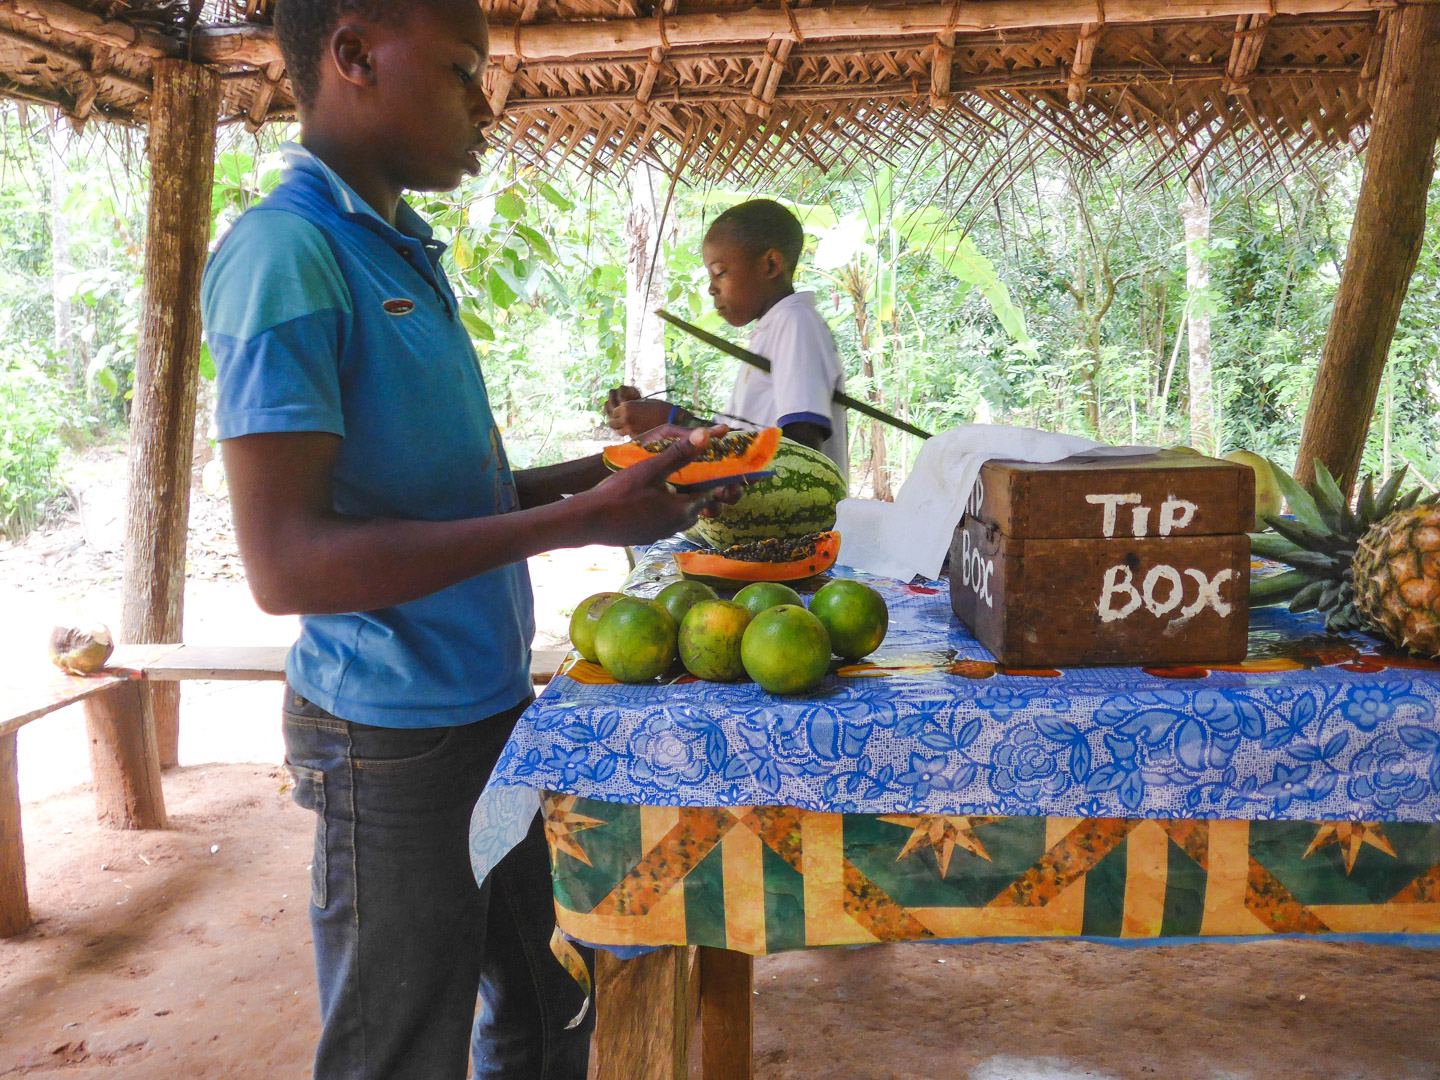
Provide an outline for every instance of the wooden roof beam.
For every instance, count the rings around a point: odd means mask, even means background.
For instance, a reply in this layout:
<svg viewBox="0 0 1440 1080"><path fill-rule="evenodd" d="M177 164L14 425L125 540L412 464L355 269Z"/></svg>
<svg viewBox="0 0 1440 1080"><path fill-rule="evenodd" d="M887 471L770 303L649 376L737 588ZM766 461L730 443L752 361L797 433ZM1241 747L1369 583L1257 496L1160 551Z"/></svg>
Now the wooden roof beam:
<svg viewBox="0 0 1440 1080"><path fill-rule="evenodd" d="M1074 105L1083 105L1086 99L1086 81L1092 67L1094 54L1099 40L1103 23L1099 22L1088 22L1082 24L1072 64L1067 93L1068 100Z"/></svg>
<svg viewBox="0 0 1440 1080"><path fill-rule="evenodd" d="M957 6L949 1L888 6L868 5L744 8L733 12L666 15L663 31L655 18L493 25L491 42L492 60L518 55L525 62L646 55L652 49L744 42L762 44L774 37L799 36L809 41L935 36L951 30L963 34L1081 25L1098 21L1095 0L977 0ZM1104 22L1111 25L1217 19L1256 15L1317 15L1394 9L1396 0L1179 0L1161 4L1149 0L1105 0ZM267 26L198 29L191 38L194 59L208 63L262 66L279 56L272 31ZM0 0L29 5L56 0Z"/></svg>
<svg viewBox="0 0 1440 1080"><path fill-rule="evenodd" d="M1269 14L1253 14L1237 18L1232 47L1227 64L1226 80L1223 88L1227 94L1248 94L1248 82L1258 63L1270 19Z"/></svg>
<svg viewBox="0 0 1440 1080"><path fill-rule="evenodd" d="M184 49L180 37L171 37L112 19L107 19L59 0L0 0L0 8L25 18L43 23L58 33L81 39L90 44L123 51L153 59L177 56Z"/></svg>

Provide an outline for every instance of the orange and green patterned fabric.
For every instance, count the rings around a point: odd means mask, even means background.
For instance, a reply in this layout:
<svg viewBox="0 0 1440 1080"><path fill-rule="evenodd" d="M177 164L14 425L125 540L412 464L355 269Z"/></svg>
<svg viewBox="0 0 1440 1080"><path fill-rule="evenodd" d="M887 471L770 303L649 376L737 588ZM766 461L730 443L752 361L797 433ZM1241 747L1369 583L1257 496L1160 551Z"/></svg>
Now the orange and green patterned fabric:
<svg viewBox="0 0 1440 1080"><path fill-rule="evenodd" d="M543 802L559 928L576 941L617 950L668 945L703 945L756 954L799 948L925 940L1073 937L1144 941L1293 934L1336 935L1440 945L1440 911L1440 824L838 814L776 807L697 808L636 806L547 792Z"/></svg>

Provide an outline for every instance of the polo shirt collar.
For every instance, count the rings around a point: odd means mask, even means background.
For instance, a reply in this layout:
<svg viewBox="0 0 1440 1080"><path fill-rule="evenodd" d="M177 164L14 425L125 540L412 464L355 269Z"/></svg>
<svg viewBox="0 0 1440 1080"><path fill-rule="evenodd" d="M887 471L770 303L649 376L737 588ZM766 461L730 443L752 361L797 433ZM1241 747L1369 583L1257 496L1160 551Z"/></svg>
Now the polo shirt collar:
<svg viewBox="0 0 1440 1080"><path fill-rule="evenodd" d="M753 332L766 329L782 318L781 310L796 305L807 306L812 309L816 308L815 294L811 291L796 291L777 301L755 324Z"/></svg>
<svg viewBox="0 0 1440 1080"><path fill-rule="evenodd" d="M431 227L403 198L397 204L395 226L390 225L331 168L314 154L297 142L285 142L280 149L287 169L292 174L320 182L322 196L327 198L342 216L375 232L402 253L413 247L416 240L421 244L432 266L437 265L447 245L435 239Z"/></svg>

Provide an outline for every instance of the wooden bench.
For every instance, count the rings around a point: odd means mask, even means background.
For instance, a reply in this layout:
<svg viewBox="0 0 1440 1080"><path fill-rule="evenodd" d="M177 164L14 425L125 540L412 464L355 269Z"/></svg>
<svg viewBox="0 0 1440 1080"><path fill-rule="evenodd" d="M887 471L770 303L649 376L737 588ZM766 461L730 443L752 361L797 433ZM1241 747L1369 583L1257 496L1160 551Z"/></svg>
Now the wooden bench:
<svg viewBox="0 0 1440 1080"><path fill-rule="evenodd" d="M283 681L286 647L222 647L167 644L120 647L102 673L84 677L59 674L22 685L0 685L0 699L6 712L0 715L0 938L21 933L31 925L26 883L16 753L19 728L71 704L84 704L98 820L116 829L166 828L167 823L155 729L146 683L191 680ZM532 656L531 681L539 686L549 682L566 655L563 651L537 649Z"/></svg>

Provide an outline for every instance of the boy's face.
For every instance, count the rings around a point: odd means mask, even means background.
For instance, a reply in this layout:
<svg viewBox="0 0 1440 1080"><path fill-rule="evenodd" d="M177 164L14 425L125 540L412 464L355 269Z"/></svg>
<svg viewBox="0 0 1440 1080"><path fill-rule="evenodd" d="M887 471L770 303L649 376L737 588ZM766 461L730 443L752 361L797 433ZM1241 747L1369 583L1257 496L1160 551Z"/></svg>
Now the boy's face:
<svg viewBox="0 0 1440 1080"><path fill-rule="evenodd" d="M787 290L788 280L783 258L776 249L768 249L756 256L724 229L709 232L702 244L702 257L709 276L709 292L713 299L716 311L732 326L743 326L757 319Z"/></svg>
<svg viewBox="0 0 1440 1080"><path fill-rule="evenodd" d="M362 101L356 101L359 122L371 136L371 150L381 159L386 173L410 190L448 190L457 186L464 174L478 175L485 128L495 120L480 82L488 59L488 27L482 10L476 0L452 0L447 3L416 5L396 24L367 24L362 31L369 57Z"/></svg>

